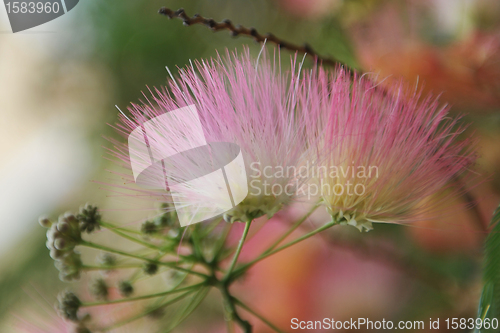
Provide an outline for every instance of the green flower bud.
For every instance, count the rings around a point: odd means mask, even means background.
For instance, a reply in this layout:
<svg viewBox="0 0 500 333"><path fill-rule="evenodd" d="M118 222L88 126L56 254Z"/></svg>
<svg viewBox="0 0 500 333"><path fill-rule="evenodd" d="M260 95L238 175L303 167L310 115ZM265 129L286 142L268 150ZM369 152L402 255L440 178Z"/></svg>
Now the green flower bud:
<svg viewBox="0 0 500 333"><path fill-rule="evenodd" d="M48 241L53 242L56 237L60 235L59 231L57 229L57 224L55 223L53 224L52 224L51 228L47 230L46 235Z"/></svg>
<svg viewBox="0 0 500 333"><path fill-rule="evenodd" d="M158 231L157 225L153 222L150 221L146 221L142 224L141 228L141 232L147 235L149 235L157 233Z"/></svg>
<svg viewBox="0 0 500 333"><path fill-rule="evenodd" d="M118 285L119 290L121 295L125 297L129 297L134 291L133 285L128 281L120 281Z"/></svg>
<svg viewBox="0 0 500 333"><path fill-rule="evenodd" d="M64 282L71 282L75 280L79 280L80 278L80 274L79 270L74 272L69 273L65 272L59 272L59 279Z"/></svg>
<svg viewBox="0 0 500 333"><path fill-rule="evenodd" d="M69 231L70 229L70 224L65 220L60 220L57 225L57 230L60 232L65 233Z"/></svg>
<svg viewBox="0 0 500 333"><path fill-rule="evenodd" d="M65 291L58 296L58 308L62 316L67 319L76 322L79 320L77 314L80 307L82 303L77 296L73 292Z"/></svg>
<svg viewBox="0 0 500 333"><path fill-rule="evenodd" d="M107 299L109 293L108 292L108 288L107 284L105 280L101 278L96 278L98 279L94 280L90 283L90 293L96 297L98 299Z"/></svg>
<svg viewBox="0 0 500 333"><path fill-rule="evenodd" d="M89 204L87 204L80 208L80 212L76 217L79 222L81 231L84 232L90 233L97 229L101 229L99 223L101 220L101 216L99 212L98 213L98 208Z"/></svg>
<svg viewBox="0 0 500 333"><path fill-rule="evenodd" d="M80 272L83 265L81 258L81 255L75 251L66 252L64 256L54 263L56 267L60 272L59 278L63 281L69 281L76 280L80 278Z"/></svg>
<svg viewBox="0 0 500 333"><path fill-rule="evenodd" d="M155 224L161 228L174 227L178 225L177 222L178 220L176 211L174 206L170 203L163 203L160 208L160 213L162 214L154 219Z"/></svg>
<svg viewBox="0 0 500 333"><path fill-rule="evenodd" d="M52 226L52 222L46 217L45 216L41 216L39 219L39 223L42 227L49 228Z"/></svg>
<svg viewBox="0 0 500 333"><path fill-rule="evenodd" d="M68 245L67 241L63 238L58 238L54 240L54 246L57 250L61 250L61 251L65 250L66 246Z"/></svg>
<svg viewBox="0 0 500 333"><path fill-rule="evenodd" d="M112 268L112 267L116 265L117 261L116 256L106 252L102 252L97 258L97 262L104 266Z"/></svg>
<svg viewBox="0 0 500 333"><path fill-rule="evenodd" d="M50 251L50 257L55 260L62 258L64 254L64 252L56 249L55 248L51 248Z"/></svg>
<svg viewBox="0 0 500 333"><path fill-rule="evenodd" d="M158 269L158 265L154 263L148 262L146 263L145 263L143 268L144 272L148 275L153 275L157 273Z"/></svg>

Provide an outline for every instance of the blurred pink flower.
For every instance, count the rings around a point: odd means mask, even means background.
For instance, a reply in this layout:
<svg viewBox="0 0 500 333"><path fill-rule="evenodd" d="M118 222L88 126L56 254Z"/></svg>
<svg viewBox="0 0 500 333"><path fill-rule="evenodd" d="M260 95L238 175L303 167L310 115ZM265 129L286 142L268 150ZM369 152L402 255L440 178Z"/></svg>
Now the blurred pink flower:
<svg viewBox="0 0 500 333"><path fill-rule="evenodd" d="M497 110L500 105L500 39L499 26L492 30L482 31L473 26L468 33L444 45L433 45L417 33L423 30L423 26L430 15L422 16L416 13L425 12L420 6L425 7L423 2L413 2L413 7L408 4L399 6L394 3L389 3L370 15L368 19L349 28L357 53L357 57L364 69L378 73L381 79L389 78L383 83L389 85L403 77L411 83L423 82L423 90L442 95L442 101L452 103L453 109L477 112L491 112ZM491 9L489 13L498 13L498 6L497 10ZM402 8L409 12L402 15ZM451 14L444 10L443 15Z"/></svg>
<svg viewBox="0 0 500 333"><path fill-rule="evenodd" d="M336 8L340 7L342 0L279 0L280 5L288 11L293 14L297 16L315 18L326 16L334 12Z"/></svg>

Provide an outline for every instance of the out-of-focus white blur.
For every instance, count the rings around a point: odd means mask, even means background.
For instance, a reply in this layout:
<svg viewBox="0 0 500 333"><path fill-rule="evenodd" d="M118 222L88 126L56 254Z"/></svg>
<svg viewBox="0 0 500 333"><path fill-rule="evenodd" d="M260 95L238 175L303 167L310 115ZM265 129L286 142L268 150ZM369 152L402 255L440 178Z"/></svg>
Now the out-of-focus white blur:
<svg viewBox="0 0 500 333"><path fill-rule="evenodd" d="M80 35L77 26L70 22L75 19L74 10L43 25L15 34L11 32L4 5L0 5L0 230L0 262L27 233L38 227L37 219L40 214L52 212L61 206L78 204L73 202L78 196L78 188L88 184L96 167L96 161L103 153L96 152L89 140L89 131L102 124L102 111L106 106L106 81L104 71L85 63L82 57L65 57L64 52L72 38Z"/></svg>

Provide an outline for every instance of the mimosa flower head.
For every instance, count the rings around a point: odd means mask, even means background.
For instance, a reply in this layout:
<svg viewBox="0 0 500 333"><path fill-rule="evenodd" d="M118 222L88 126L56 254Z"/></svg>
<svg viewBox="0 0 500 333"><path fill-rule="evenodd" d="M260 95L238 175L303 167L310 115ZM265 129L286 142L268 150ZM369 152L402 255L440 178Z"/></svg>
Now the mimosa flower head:
<svg viewBox="0 0 500 333"><path fill-rule="evenodd" d="M389 222L402 223L414 220L431 209L429 197L449 187L452 180L464 173L474 161L474 156L469 147L470 140L458 142L457 137L464 131L457 126L457 122L447 117L447 108L439 106L437 100L411 91L402 84L382 90L366 77L352 77L348 72L341 70L332 75L320 69L307 75L305 85L309 86L308 103L310 112L321 116L318 125L321 141L317 149L318 185L321 189L322 199L334 219L340 223L352 225L361 230L372 230L372 222Z"/></svg>
<svg viewBox="0 0 500 333"><path fill-rule="evenodd" d="M292 59L291 70L282 72L279 60L272 61L263 49L257 58L252 58L247 49L241 54L227 52L225 57L220 57L206 61L195 62L185 68L179 69L179 78L171 77L167 89L155 91L152 101L143 105L134 105L128 110L133 114L130 118L123 116L119 127L126 135L148 120L177 109L194 105L200 119L204 137L207 142L227 142L237 144L241 150L246 168L248 194L244 200L224 216L227 221L247 221L263 215L271 216L295 198L295 190L291 189L299 184L292 173L284 177L267 177L266 169L280 167L284 168L298 166L307 150L306 130L298 130L309 126L313 115L306 113L297 96L300 90L300 67L297 71L296 61ZM202 201L217 195L194 187L189 194L189 199ZM230 184L232 192L243 191L237 184ZM185 141L180 137L174 144L182 147ZM121 153L117 154L122 160L127 161L128 155ZM283 189L288 185L288 191L272 191L273 187ZM166 127L160 131L170 131Z"/></svg>

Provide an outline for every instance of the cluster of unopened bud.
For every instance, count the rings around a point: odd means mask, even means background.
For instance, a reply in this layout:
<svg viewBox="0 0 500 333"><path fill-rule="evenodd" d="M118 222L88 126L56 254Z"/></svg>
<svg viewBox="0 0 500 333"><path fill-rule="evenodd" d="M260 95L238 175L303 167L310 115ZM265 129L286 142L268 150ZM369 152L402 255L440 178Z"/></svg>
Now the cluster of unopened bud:
<svg viewBox="0 0 500 333"><path fill-rule="evenodd" d="M73 292L69 291L65 291L58 295L58 309L60 313L64 318L74 322L79 322L78 313L79 308L82 304L80 300Z"/></svg>
<svg viewBox="0 0 500 333"><path fill-rule="evenodd" d="M81 233L78 220L74 215L67 213L60 216L57 223L52 223L48 218L40 218L40 224L50 229L46 232L47 238L46 246L50 251L50 256L56 261L55 265L60 272L60 277L62 280L69 281L79 278L82 265L80 254L75 250L75 246L82 242Z"/></svg>
<svg viewBox="0 0 500 333"><path fill-rule="evenodd" d="M80 213L75 217L78 219L81 231L84 232L90 233L96 230L100 229L101 216L96 206L91 205L87 203L80 208Z"/></svg>
<svg viewBox="0 0 500 333"><path fill-rule="evenodd" d="M78 312L83 303L80 300L73 292L69 291L65 291L60 293L58 297L58 302L57 307L62 317L75 323L74 332L77 333L91 333L91 332L84 323L91 319L89 314L78 317Z"/></svg>
<svg viewBox="0 0 500 333"><path fill-rule="evenodd" d="M50 252L50 256L56 261L55 265L60 272L60 276L61 280L68 281L79 279L82 266L81 256L74 248L82 242L82 232L90 233L95 230L100 228L100 221L101 217L97 207L87 204L80 208L80 212L76 216L70 213L65 214L60 216L57 222L53 222L49 219L42 216L39 220L40 225L49 229L47 232L47 240L46 245Z"/></svg>

